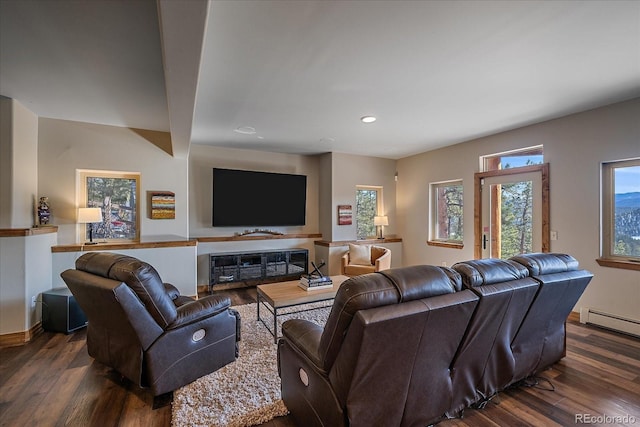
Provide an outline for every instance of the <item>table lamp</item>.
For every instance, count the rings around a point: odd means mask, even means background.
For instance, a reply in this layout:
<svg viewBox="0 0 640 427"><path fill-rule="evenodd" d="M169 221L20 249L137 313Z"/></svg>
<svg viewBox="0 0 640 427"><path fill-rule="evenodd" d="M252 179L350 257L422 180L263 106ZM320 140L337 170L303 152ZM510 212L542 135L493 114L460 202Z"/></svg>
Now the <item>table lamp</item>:
<svg viewBox="0 0 640 427"><path fill-rule="evenodd" d="M89 242L85 242L85 244L89 245L98 244L92 240L93 227L93 223L101 222L103 221L102 212L101 208L79 208L78 212L78 216L77 223L89 223Z"/></svg>
<svg viewBox="0 0 640 427"><path fill-rule="evenodd" d="M382 230L384 226L388 226L388 216L374 216L374 225L379 228L378 229L378 239L383 239L383 230Z"/></svg>

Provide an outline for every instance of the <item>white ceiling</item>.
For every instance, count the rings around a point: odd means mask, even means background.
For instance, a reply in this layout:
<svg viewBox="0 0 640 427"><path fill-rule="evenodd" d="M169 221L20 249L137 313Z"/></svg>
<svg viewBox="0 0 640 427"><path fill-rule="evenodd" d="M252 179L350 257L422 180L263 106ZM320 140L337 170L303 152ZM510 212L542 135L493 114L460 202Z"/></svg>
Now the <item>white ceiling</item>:
<svg viewBox="0 0 640 427"><path fill-rule="evenodd" d="M174 155L185 156L191 143L292 153L339 152L397 158L640 96L640 1L211 1L142 0L134 1L0 0L0 95L16 99L41 117L45 117L172 132ZM362 124L359 118L369 114L379 118L374 124ZM256 134L240 134L234 129L253 126Z"/></svg>

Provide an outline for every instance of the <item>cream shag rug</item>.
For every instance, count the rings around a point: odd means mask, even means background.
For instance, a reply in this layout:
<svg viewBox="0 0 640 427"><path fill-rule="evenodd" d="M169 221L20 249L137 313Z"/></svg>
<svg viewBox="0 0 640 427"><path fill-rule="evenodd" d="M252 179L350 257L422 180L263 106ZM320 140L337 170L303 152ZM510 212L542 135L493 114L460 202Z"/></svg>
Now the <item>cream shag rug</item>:
<svg viewBox="0 0 640 427"><path fill-rule="evenodd" d="M222 426L233 427L250 426L264 423L276 417L285 415L289 412L281 399L280 388L280 380L277 370L277 346L274 342L273 337L262 323L257 321L256 303L234 307L241 315L241 329L240 354L236 361L174 392L172 407L172 427L190 426ZM303 318L324 326L329 313L330 308L321 308L309 311L278 316L279 329L282 322L292 318ZM273 325L273 318L266 308L261 307L261 317L266 318L267 324ZM317 306L327 305L320 302ZM303 308L314 307L308 305Z"/></svg>

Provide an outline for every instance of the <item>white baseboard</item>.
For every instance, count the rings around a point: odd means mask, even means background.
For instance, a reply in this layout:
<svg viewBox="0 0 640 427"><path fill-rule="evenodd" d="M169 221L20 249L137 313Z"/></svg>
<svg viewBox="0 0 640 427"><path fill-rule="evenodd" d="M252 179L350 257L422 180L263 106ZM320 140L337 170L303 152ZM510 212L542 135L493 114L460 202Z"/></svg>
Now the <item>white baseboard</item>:
<svg viewBox="0 0 640 427"><path fill-rule="evenodd" d="M609 313L590 307L580 307L580 322L583 323L597 325L609 329L640 337L640 320Z"/></svg>

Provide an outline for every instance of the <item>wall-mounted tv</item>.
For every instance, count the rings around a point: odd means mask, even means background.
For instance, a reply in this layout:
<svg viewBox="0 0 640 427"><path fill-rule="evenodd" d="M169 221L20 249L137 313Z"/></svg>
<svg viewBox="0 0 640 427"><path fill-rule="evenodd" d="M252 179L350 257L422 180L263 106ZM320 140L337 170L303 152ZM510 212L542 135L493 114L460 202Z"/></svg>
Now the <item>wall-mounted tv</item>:
<svg viewBox="0 0 640 427"><path fill-rule="evenodd" d="M299 175L213 168L212 220L212 225L217 227L232 226L296 226L305 225L306 209L306 188L307 176Z"/></svg>

